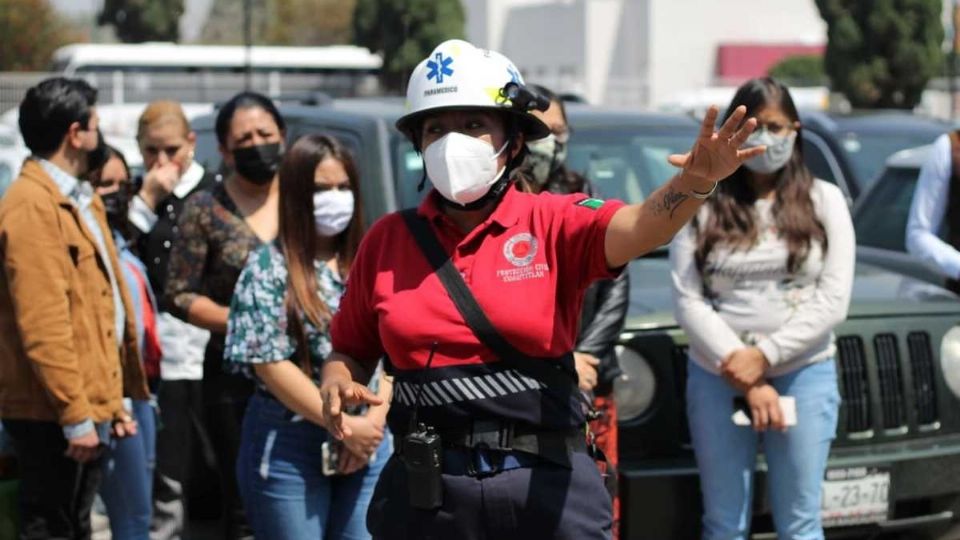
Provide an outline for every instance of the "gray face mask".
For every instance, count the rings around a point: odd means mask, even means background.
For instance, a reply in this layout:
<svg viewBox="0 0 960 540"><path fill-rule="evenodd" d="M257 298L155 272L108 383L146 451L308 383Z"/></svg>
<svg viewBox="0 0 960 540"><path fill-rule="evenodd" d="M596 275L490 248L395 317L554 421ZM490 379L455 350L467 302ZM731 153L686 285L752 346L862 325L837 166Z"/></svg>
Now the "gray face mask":
<svg viewBox="0 0 960 540"><path fill-rule="evenodd" d="M766 128L762 128L750 135L742 148L750 148L766 144L766 151L762 154L748 160L743 163L751 171L762 174L769 174L777 171L784 167L791 157L793 153L797 132L793 131L786 135L781 136L773 135Z"/></svg>
<svg viewBox="0 0 960 540"><path fill-rule="evenodd" d="M525 143L529 152L527 159L531 167L531 172L536 182L541 185L546 184L559 167L564 164L567 153L566 142L560 142L552 132L548 137Z"/></svg>

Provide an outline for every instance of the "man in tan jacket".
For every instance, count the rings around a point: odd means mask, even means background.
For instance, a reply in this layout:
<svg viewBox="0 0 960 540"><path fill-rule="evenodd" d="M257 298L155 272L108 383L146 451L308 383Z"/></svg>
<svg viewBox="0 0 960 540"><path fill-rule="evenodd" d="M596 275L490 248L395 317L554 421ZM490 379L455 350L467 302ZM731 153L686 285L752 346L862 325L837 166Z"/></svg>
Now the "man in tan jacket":
<svg viewBox="0 0 960 540"><path fill-rule="evenodd" d="M32 154L0 203L0 353L0 417L14 444L20 465L20 502L21 538L85 538L90 536L90 507L99 484L101 449L111 436L122 437L136 432L136 425L123 407L123 395L141 399L148 397L137 349L132 303L121 277L117 254L107 223L102 202L87 182L78 179L102 165L102 143L95 106L96 91L83 81L54 77L29 89L19 108L21 134Z"/></svg>

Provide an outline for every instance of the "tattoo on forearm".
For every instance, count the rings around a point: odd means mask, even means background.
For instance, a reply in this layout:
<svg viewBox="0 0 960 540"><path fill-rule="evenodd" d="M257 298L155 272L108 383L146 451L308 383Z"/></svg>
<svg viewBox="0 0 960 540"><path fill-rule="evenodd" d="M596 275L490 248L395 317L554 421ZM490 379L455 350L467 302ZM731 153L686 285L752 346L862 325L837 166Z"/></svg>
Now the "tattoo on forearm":
<svg viewBox="0 0 960 540"><path fill-rule="evenodd" d="M660 199L652 201L652 208L654 215L660 216L665 213L669 213L669 218L672 219L677 208L685 201L689 198L689 194L676 191L670 186Z"/></svg>

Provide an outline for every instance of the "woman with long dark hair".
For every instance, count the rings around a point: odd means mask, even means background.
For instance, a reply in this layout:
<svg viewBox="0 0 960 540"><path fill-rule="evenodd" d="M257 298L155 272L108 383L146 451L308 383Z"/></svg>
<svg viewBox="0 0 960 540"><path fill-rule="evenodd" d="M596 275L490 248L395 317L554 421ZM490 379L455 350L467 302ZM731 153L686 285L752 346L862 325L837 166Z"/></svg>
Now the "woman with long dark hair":
<svg viewBox="0 0 960 540"><path fill-rule="evenodd" d="M743 163L672 242L671 257L677 319L690 338L690 357L686 396L691 435L700 473L704 505L703 538L746 538L750 531L752 485L758 444L762 442L768 468L769 499L779 539L823 538L820 516L821 483L831 442L835 433L839 406L833 328L846 318L852 288L855 242L851 220L844 197L836 186L814 178L803 163L800 119L787 88L771 78L749 80L737 92L727 112L728 117L740 106L759 124L745 146L766 146L766 152ZM739 423L752 422L753 430L735 423L736 406Z"/></svg>
<svg viewBox="0 0 960 540"><path fill-rule="evenodd" d="M335 139L321 135L306 135L297 140L284 158L279 171L279 233L277 241L254 250L237 283L230 311L225 354L227 362L253 376L258 386L245 415L237 473L248 517L258 538L330 538L356 540L368 538L364 520L372 490L389 453L389 440L385 436L386 405L371 407L365 413L348 417L353 433L339 444L325 431L319 390L322 363L332 350L328 333L329 323L344 291L344 282L364 233L358 174L352 157ZM389 401L390 384L380 378L379 396Z"/></svg>
<svg viewBox="0 0 960 540"><path fill-rule="evenodd" d="M125 540L148 540L151 522L152 479L155 457L156 425L155 411L149 399L124 399L124 405L137 421L137 432L129 437L111 440L108 447L101 486L99 491L107 510L112 537ZM102 201L117 250L122 275L133 304L138 346L145 374L157 373L162 355L157 328L158 305L150 284L147 268L131 249L132 228L128 218L128 208L134 193L129 167L122 153L107 144L106 149L107 158L102 168L92 173L89 180Z"/></svg>

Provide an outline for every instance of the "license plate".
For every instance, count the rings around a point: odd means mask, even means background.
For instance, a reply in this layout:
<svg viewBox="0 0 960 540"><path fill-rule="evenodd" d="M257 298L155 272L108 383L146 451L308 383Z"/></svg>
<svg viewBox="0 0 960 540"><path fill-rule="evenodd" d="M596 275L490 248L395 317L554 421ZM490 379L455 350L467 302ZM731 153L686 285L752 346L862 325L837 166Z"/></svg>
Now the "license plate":
<svg viewBox="0 0 960 540"><path fill-rule="evenodd" d="M822 488L822 504L821 519L824 527L833 527L881 522L888 519L889 511L888 497L890 484L890 471L873 467L857 467L855 468L831 469L826 472Z"/></svg>

